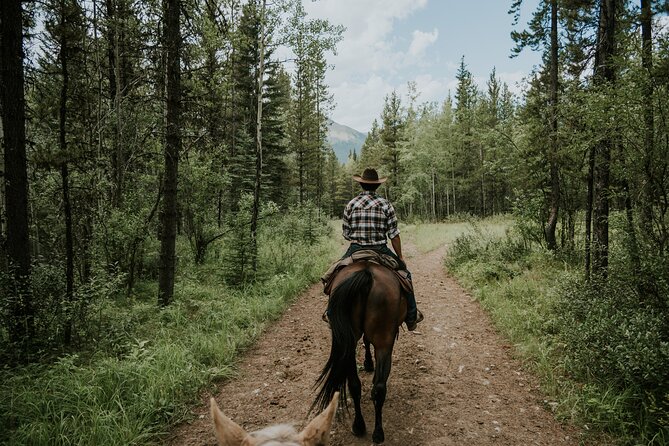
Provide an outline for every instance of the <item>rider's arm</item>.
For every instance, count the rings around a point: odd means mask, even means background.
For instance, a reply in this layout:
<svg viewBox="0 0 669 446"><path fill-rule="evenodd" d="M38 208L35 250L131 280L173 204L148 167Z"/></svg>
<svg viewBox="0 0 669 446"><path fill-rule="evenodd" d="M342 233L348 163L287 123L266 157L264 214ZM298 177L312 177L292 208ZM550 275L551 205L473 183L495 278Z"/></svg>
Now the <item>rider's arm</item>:
<svg viewBox="0 0 669 446"><path fill-rule="evenodd" d="M351 220L352 209L349 201L349 203L344 210L342 221L342 234L345 240L351 240L351 235L352 229L350 224Z"/></svg>
<svg viewBox="0 0 669 446"><path fill-rule="evenodd" d="M387 222L387 235L391 242L393 249L399 258L403 261L402 251L401 246L400 232L398 226L398 220L393 206L389 202L385 210L386 214Z"/></svg>
<svg viewBox="0 0 669 446"><path fill-rule="evenodd" d="M400 260L404 261L402 253L401 242L401 240L399 234L397 235L391 239L391 242L393 249L397 255L400 259Z"/></svg>

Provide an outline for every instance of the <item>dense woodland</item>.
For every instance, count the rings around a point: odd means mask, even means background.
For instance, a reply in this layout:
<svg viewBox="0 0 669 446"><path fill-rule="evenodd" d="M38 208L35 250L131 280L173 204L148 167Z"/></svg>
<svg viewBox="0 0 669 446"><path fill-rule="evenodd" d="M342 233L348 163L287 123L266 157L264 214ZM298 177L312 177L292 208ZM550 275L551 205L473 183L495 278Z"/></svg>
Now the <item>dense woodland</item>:
<svg viewBox="0 0 669 446"><path fill-rule="evenodd" d="M156 277L159 282L159 303L164 306L172 299L175 266L181 253L174 251L176 234L186 236L196 262L203 263L211 246L225 238L236 241L225 255L240 266L238 277L229 278L234 282L252 280L257 267L256 235L263 211L274 206L277 211L309 203L319 207L326 201L323 184L335 156L325 143L325 126L331 99L324 78L327 67L326 54L333 51L343 30L324 21L307 19L300 2L180 1L156 2L64 0L22 5L18 2L3 2L3 124L5 147L5 179L2 235L6 249L5 271L15 276L3 305L6 332L13 341L33 339L44 303L44 290L30 290L31 268L40 274L47 265L60 273L44 279L56 288L47 290L62 318L62 343L71 343L71 313L77 306L77 290L109 275L123 275L124 286L130 293L139 278ZM280 61L273 53L280 46L290 48L295 58Z"/></svg>
<svg viewBox="0 0 669 446"><path fill-rule="evenodd" d="M237 289L267 279L259 233L268 227L308 245L358 190L350 176L371 165L390 178L381 192L393 201L403 221L436 221L514 213L523 243L538 246L579 269L592 298L610 291L604 283L624 283L631 311L647 314L661 331L653 355L660 371L640 384L658 414L669 407L666 367L669 363L667 308L669 292L669 33L667 1L543 0L524 30L518 23L521 0L510 3L516 47L509 52L541 51L543 63L528 77L525 96L517 98L492 69L485 86L477 85L463 56L457 74L457 89L441 103L422 103L415 84L409 83L407 97L390 93L362 148L341 166L326 141L327 120L334 103L324 79L343 28L307 17L300 0L45 0L40 2L0 1L3 184L0 190L1 283L0 338L4 358L17 363L44 359L44 351L87 349L92 341L86 321L98 300L124 301L143 283L158 283L152 302L163 309L172 305L180 268L215 261L224 272L224 285ZM281 225L310 226L296 233Z"/></svg>

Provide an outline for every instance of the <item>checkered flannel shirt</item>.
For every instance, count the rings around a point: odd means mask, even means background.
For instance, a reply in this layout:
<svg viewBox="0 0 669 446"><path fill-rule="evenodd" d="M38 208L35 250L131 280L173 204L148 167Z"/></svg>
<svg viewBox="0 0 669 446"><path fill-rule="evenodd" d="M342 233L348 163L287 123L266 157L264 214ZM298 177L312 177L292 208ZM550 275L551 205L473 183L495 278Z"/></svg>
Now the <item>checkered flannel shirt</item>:
<svg viewBox="0 0 669 446"><path fill-rule="evenodd" d="M395 211L391 203L386 199L371 191L364 191L349 202L344 211L342 228L344 238L352 243L368 246L381 245L386 244L386 236L391 239L397 236L400 232L397 226L397 219Z"/></svg>

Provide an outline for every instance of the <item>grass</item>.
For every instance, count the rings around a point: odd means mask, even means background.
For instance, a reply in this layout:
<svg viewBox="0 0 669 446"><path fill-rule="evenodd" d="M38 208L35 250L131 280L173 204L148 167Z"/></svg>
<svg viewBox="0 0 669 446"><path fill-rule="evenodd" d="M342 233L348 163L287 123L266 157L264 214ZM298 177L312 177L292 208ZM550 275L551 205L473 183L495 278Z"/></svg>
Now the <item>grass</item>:
<svg viewBox="0 0 669 446"><path fill-rule="evenodd" d="M484 220L483 221L472 219L468 221L463 221L448 223L434 223L412 224L401 227L402 233L402 237L414 244L421 253L426 253L446 244L451 244L459 237L465 234L484 231L493 234L503 235L512 222L508 217L501 216Z"/></svg>
<svg viewBox="0 0 669 446"><path fill-rule="evenodd" d="M317 245L292 249L291 270L269 275L260 283L241 289L227 289L218 279L215 265L184 268L176 284L174 302L164 310L155 307L156 288L154 283L139 284L137 294L124 302L105 301L101 304L99 320L109 331L100 334L102 349L82 354L64 355L54 363L0 369L0 444L104 445L127 445L154 444L167 434L171 426L188 417L188 410L201 390L212 387L215 382L235 375L235 358L256 339L268 322L278 317L292 300L318 278L340 251L338 244L331 239L322 239Z"/></svg>
<svg viewBox="0 0 669 446"><path fill-rule="evenodd" d="M666 429L658 431L648 419L646 409L641 409L639 392L596 376L580 376L572 366L569 348L592 348L587 345L577 346L563 344L561 333L571 333L584 327L565 326L558 312L558 303L565 300L565 284L576 282L581 273L580 268L536 246L530 246L520 237L512 232L504 236L498 221L492 224L483 223L479 226L488 230L464 231L457 225L453 228L435 228L430 231L447 233L460 232L460 236L450 244L446 267L480 302L498 328L514 345L519 355L534 371L540 379L547 406L560 420L567 420L583 428L583 441L589 444L667 444Z"/></svg>
<svg viewBox="0 0 669 446"><path fill-rule="evenodd" d="M95 323L98 327L97 348L59 357L58 361L12 368L0 368L0 444L106 445L139 445L159 443L173 425L189 417L189 409L202 390L213 389L216 382L235 376L235 362L240 352L253 343L269 321L278 317L289 303L317 278L343 250L340 237L325 237L312 246L286 244L290 237L278 238L265 246L262 262L271 266L258 283L238 290L222 286L221 268L215 260L203 266L183 265L176 285L174 303L161 311L155 306L156 284L141 281L131 299L107 299L97 303ZM478 298L495 323L540 377L547 404L561 419L574 421L588 431L610 430L614 437L586 437L586 441L612 443L621 439L634 423L641 425L645 420L621 416L634 396L600 384L584 384L573 381L562 357L562 347L552 340L555 328L554 305L561 285L577 274L569 265L539 249L532 249L507 234L512 222L507 217L491 220L402 226L403 239L415 244L422 253L449 244L448 269ZM648 435L636 444L667 444L662 432ZM332 228L337 235L341 224L334 222Z"/></svg>

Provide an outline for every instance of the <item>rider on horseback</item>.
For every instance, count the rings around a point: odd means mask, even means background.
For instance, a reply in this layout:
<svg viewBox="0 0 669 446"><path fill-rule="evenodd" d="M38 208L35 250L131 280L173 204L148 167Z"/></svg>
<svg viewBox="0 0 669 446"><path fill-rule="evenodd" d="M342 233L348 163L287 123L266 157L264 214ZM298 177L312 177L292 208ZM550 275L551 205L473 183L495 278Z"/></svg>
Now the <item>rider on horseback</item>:
<svg viewBox="0 0 669 446"><path fill-rule="evenodd" d="M357 251L370 249L391 256L397 260L399 265L398 270L405 270L410 281L411 276L407 269L402 253L400 234L397 224L397 219L394 208L390 202L376 193L378 186L385 182L387 178L379 178L375 169L368 168L364 170L362 177L354 174L353 179L361 185L363 191L348 203L343 213L343 237L351 243L344 256L348 257ZM423 320L423 315L417 308L414 292L406 292L407 304L407 315L405 321L409 331L415 330L417 324ZM386 237L390 239L394 252L387 246Z"/></svg>

